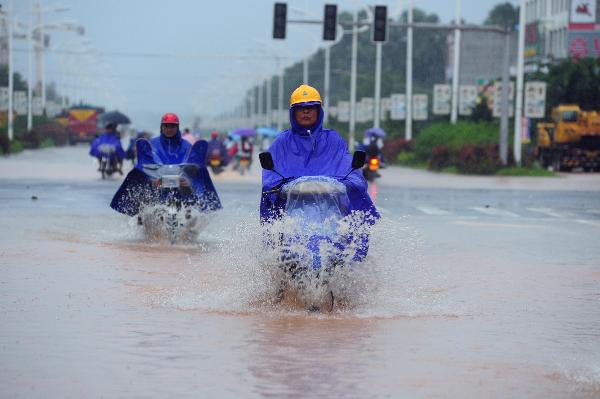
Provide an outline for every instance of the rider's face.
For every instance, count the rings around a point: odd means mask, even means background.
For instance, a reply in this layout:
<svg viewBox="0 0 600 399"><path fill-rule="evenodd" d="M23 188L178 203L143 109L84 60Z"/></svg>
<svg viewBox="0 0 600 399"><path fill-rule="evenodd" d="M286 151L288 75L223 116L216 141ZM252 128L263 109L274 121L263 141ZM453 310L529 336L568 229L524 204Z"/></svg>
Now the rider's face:
<svg viewBox="0 0 600 399"><path fill-rule="evenodd" d="M300 106L295 108L295 118L297 123L301 126L307 128L314 126L317 122L319 111L319 106L314 105L312 106Z"/></svg>
<svg viewBox="0 0 600 399"><path fill-rule="evenodd" d="M174 136L176 135L178 130L178 125L176 124L166 123L161 125L161 131L163 135L169 138Z"/></svg>

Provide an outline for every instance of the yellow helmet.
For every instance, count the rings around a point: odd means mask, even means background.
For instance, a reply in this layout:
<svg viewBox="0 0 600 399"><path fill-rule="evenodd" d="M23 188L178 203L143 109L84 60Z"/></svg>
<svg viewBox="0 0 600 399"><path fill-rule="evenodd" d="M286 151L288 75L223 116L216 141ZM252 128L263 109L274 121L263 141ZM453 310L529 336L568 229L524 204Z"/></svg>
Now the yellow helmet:
<svg viewBox="0 0 600 399"><path fill-rule="evenodd" d="M292 93L290 99L290 106L292 106L303 103L322 103L321 97L318 91L314 88L308 85L302 84L296 89Z"/></svg>

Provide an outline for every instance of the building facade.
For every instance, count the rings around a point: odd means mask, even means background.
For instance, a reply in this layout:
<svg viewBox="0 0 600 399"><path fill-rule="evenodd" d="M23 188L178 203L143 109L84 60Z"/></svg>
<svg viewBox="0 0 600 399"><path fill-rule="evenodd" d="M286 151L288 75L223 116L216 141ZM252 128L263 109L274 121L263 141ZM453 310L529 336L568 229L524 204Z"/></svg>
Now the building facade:
<svg viewBox="0 0 600 399"><path fill-rule="evenodd" d="M558 60L573 57L577 58L592 57L596 58L600 57L600 0L526 0L526 62L549 61Z"/></svg>

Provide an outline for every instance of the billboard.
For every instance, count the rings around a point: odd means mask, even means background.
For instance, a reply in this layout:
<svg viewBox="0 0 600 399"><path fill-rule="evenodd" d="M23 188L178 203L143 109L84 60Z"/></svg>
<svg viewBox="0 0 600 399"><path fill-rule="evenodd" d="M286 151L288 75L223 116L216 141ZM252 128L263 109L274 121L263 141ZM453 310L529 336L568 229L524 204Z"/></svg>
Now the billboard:
<svg viewBox="0 0 600 399"><path fill-rule="evenodd" d="M27 99L27 92L25 91L14 91L13 96L13 105L15 113L19 115L26 115L27 113L28 100Z"/></svg>
<svg viewBox="0 0 600 399"><path fill-rule="evenodd" d="M349 122L350 118L350 103L347 101L339 101L337 105L337 118L339 122Z"/></svg>
<svg viewBox="0 0 600 399"><path fill-rule="evenodd" d="M596 24L596 0L571 0L570 19L570 24Z"/></svg>
<svg viewBox="0 0 600 399"><path fill-rule="evenodd" d="M585 58L589 57L596 58L600 58L600 31L596 30L597 31L568 31L568 51L570 56L574 58Z"/></svg>
<svg viewBox="0 0 600 399"><path fill-rule="evenodd" d="M493 106L492 110L493 112L493 117L500 118L502 115L501 103L503 83L500 81L494 83L494 89ZM509 88L508 105L508 109L509 117L513 117L514 115L515 84L511 80Z"/></svg>

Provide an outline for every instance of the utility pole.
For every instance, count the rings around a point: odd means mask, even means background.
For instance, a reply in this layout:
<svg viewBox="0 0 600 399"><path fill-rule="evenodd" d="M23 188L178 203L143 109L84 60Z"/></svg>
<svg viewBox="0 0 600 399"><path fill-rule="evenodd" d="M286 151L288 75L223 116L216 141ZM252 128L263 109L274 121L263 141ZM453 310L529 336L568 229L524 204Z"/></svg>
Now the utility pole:
<svg viewBox="0 0 600 399"><path fill-rule="evenodd" d="M413 63L413 30L412 26L413 22L413 5L412 0L410 0L408 7L407 47L406 72L406 101L405 108L406 112L405 127L405 136L406 140L412 140L412 97Z"/></svg>
<svg viewBox="0 0 600 399"><path fill-rule="evenodd" d="M456 0L456 19L455 24L457 27L454 33L454 63L453 67L452 90L452 100L451 123L456 125L458 113L458 96L460 76L460 57L461 35L460 24L461 26L461 0Z"/></svg>
<svg viewBox="0 0 600 399"><path fill-rule="evenodd" d="M351 72L350 105L349 137L349 148L350 152L354 152L355 124L355 119L356 115L355 111L356 101L356 86L357 64L357 46L358 12L354 10L353 17L352 40Z"/></svg>
<svg viewBox="0 0 600 399"><path fill-rule="evenodd" d="M521 0L520 3L519 24L518 47L517 85L516 92L516 99L514 139L514 156L516 164L519 166L521 165L521 131L522 127L523 105L524 66L524 55L525 33L525 19L526 15L525 4L525 0Z"/></svg>
<svg viewBox="0 0 600 399"><path fill-rule="evenodd" d="M308 85L309 83L309 79L308 62L309 56L308 56L303 59L303 83Z"/></svg>
<svg viewBox="0 0 600 399"><path fill-rule="evenodd" d="M267 98L266 103L267 101L266 108L267 108L266 113L266 126L268 127L272 127L272 87L271 89L272 83L272 79L270 75L267 80L267 92L266 96Z"/></svg>
<svg viewBox="0 0 600 399"><path fill-rule="evenodd" d="M30 50L28 53L28 86L28 102L27 125L27 129L29 132L32 128L32 101L33 89L32 84L33 80L32 71L32 60L34 48L33 29L33 13L30 12L29 17L29 24L27 36L29 47L30 45ZM33 1L30 1L31 6L32 5Z"/></svg>
<svg viewBox="0 0 600 399"><path fill-rule="evenodd" d="M500 152L500 158L503 165L507 165L508 161L508 129L509 107L509 95L510 85L509 78L510 56L510 31L507 26L505 36L502 81L501 103L500 140L499 146Z"/></svg>
<svg viewBox="0 0 600 399"><path fill-rule="evenodd" d="M12 141L14 137L13 124L13 98L14 94L13 69L13 58L12 49L13 33L14 15L13 0L10 0L10 8L8 16L8 62L8 83L9 87L8 110L8 124L7 128L8 132L8 137L9 141Z"/></svg>

